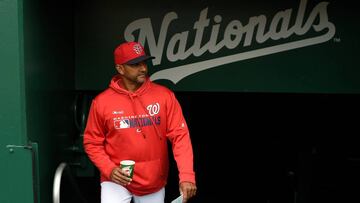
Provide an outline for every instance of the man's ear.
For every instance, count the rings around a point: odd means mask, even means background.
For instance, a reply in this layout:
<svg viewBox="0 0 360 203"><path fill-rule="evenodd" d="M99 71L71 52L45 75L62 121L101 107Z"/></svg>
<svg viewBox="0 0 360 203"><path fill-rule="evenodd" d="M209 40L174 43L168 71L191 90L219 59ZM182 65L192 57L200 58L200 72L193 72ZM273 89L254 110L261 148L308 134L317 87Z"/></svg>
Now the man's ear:
<svg viewBox="0 0 360 203"><path fill-rule="evenodd" d="M121 65L116 65L115 67L119 74L123 75L124 74L123 70L123 66Z"/></svg>

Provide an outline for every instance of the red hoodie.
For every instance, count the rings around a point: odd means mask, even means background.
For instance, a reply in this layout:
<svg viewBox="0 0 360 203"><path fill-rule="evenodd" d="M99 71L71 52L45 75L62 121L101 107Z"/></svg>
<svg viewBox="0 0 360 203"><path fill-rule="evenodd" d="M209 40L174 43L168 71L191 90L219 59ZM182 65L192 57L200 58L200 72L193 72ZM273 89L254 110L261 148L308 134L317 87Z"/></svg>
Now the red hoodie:
<svg viewBox="0 0 360 203"><path fill-rule="evenodd" d="M84 135L84 147L89 157L98 168L101 174L101 181L110 181L110 176L113 169L119 166L120 160L130 159L136 162L134 170L133 181L126 188L135 195L143 195L155 192L164 187L167 181L168 171L168 157L167 138L172 144L173 153L177 164L180 182L186 181L195 183L195 174L193 170L193 153L188 128L180 106L172 91L160 85L153 83L148 79L137 91L133 93L126 90L121 86L121 78L117 76L112 78L109 88L98 95L92 102Z"/></svg>

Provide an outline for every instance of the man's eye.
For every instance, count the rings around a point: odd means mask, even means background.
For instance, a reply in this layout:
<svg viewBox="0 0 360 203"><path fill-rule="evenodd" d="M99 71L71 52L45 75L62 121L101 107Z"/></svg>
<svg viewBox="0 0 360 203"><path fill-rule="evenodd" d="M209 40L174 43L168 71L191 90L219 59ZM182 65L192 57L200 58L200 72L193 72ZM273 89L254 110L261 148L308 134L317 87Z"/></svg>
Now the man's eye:
<svg viewBox="0 0 360 203"><path fill-rule="evenodd" d="M131 65L133 67L137 67L141 64L139 63L135 63Z"/></svg>

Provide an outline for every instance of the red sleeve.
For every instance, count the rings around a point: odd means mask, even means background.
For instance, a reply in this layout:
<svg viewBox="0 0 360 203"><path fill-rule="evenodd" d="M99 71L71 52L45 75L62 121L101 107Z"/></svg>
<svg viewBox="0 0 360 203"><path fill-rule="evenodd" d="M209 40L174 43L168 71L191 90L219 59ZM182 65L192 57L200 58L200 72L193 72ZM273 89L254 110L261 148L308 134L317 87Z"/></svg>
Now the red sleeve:
<svg viewBox="0 0 360 203"><path fill-rule="evenodd" d="M102 116L101 112L99 112L99 108L97 105L96 100L93 100L89 113L87 123L84 134L84 148L90 159L96 166L100 171L100 172L106 176L110 179L111 172L116 166L110 159L104 148L104 142L106 133L105 130L105 123Z"/></svg>
<svg viewBox="0 0 360 203"><path fill-rule="evenodd" d="M193 169L193 151L188 128L185 120L183 116L181 107L175 96L171 91L170 100L167 105L167 136L172 144L172 148L175 161L176 161L179 172L179 182L184 182L185 181L195 183L195 173Z"/></svg>

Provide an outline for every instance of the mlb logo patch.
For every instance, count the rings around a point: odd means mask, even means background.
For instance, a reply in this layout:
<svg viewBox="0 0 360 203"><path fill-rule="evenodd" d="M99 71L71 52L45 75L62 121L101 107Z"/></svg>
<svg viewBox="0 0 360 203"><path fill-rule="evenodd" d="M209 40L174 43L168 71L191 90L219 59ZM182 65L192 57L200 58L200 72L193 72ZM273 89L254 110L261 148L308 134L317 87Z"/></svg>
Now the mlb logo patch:
<svg viewBox="0 0 360 203"><path fill-rule="evenodd" d="M114 121L114 125L115 129L121 129L130 128L130 124L129 119L124 119L122 120L116 120Z"/></svg>

